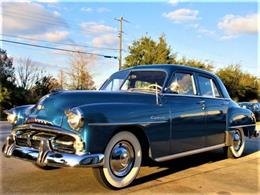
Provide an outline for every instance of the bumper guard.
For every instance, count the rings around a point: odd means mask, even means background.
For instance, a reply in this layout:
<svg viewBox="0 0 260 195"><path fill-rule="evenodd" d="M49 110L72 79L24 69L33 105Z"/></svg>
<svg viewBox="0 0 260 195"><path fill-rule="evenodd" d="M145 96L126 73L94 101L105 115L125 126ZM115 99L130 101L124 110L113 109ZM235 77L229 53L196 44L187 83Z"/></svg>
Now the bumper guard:
<svg viewBox="0 0 260 195"><path fill-rule="evenodd" d="M3 147L2 151L6 157L13 157L34 162L40 166L63 167L94 167L103 166L104 160L104 155L102 154L84 154L80 155L72 154L57 152L52 151L49 144L49 140L45 139L41 140L39 149L38 150L34 148L17 146L14 140L12 135L11 135L6 138L6 142Z"/></svg>

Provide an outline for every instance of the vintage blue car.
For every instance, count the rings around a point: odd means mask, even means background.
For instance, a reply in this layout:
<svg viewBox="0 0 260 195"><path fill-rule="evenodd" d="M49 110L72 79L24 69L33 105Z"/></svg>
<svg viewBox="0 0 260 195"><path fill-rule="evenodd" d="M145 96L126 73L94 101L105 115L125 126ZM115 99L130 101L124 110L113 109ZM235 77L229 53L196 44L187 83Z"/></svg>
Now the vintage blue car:
<svg viewBox="0 0 260 195"><path fill-rule="evenodd" d="M11 133L7 138L2 151L6 157L13 157L31 161L42 168L57 167L92 167L96 177L104 186L114 189L119 189L130 185L137 175L145 158L160 162L220 148L224 148L228 156L236 158L241 156L245 147L245 137L257 136L255 129L255 117L250 110L241 108L238 104L232 101L225 87L219 78L213 74L203 70L179 65L145 65L119 71L113 74L102 86L99 91L55 91L43 97L37 104L17 107L6 111L8 120L13 126Z"/></svg>

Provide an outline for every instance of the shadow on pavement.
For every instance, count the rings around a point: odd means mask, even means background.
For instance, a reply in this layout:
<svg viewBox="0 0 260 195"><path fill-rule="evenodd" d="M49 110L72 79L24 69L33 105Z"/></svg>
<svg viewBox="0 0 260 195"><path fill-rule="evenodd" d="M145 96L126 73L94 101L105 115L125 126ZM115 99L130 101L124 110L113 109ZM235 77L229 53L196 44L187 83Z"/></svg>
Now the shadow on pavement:
<svg viewBox="0 0 260 195"><path fill-rule="evenodd" d="M190 168L205 164L213 163L218 161L225 160L227 157L223 149L219 149L217 150L193 155L181 158L175 159L170 161L159 163L154 162L150 162L145 166L153 167L166 168L165 170L147 175L141 177L136 179L131 186L136 186L150 181L159 179L159 178L167 176L184 170ZM258 151L260 150L260 138L254 138L250 139L247 139L245 153L244 151L243 157Z"/></svg>

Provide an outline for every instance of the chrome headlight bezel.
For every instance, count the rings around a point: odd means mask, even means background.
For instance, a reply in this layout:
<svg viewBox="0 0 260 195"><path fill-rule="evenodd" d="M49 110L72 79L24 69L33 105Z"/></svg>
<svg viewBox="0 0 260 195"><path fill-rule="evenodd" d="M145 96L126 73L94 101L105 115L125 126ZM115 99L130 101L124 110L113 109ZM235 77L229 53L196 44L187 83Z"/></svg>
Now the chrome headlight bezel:
<svg viewBox="0 0 260 195"><path fill-rule="evenodd" d="M74 108L72 109L71 109L67 111L65 111L65 115L67 116L67 121L70 127L73 129L78 131L83 127L84 123L84 119L82 113L79 108Z"/></svg>
<svg viewBox="0 0 260 195"><path fill-rule="evenodd" d="M18 117L17 113L12 110L5 110L4 113L7 114L7 121L12 124L14 124L12 125L16 124Z"/></svg>

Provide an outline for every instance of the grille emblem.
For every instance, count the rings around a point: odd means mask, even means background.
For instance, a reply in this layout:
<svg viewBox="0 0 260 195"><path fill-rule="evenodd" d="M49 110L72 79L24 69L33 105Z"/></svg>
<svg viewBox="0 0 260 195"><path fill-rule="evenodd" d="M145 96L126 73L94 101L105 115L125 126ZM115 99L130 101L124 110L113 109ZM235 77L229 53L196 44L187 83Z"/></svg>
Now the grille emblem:
<svg viewBox="0 0 260 195"><path fill-rule="evenodd" d="M52 125L52 123L48 121L40 119L34 118L29 118L27 121L27 123L37 123L47 125Z"/></svg>

